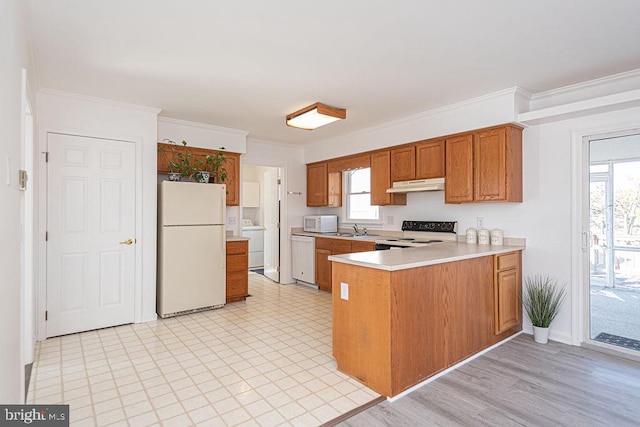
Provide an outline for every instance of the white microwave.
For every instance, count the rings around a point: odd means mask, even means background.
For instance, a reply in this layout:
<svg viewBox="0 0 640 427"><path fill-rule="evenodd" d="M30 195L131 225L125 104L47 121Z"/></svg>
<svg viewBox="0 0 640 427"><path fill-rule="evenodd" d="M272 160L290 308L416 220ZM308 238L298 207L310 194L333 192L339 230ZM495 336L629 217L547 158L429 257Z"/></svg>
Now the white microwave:
<svg viewBox="0 0 640 427"><path fill-rule="evenodd" d="M338 226L338 220L336 215L309 215L304 217L304 232L313 232L324 233L337 232Z"/></svg>

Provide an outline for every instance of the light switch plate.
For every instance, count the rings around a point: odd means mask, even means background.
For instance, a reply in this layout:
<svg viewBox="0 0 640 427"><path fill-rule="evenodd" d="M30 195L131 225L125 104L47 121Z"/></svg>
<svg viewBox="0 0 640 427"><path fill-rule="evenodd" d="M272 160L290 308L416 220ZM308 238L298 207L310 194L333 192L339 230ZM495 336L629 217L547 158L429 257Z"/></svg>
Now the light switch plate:
<svg viewBox="0 0 640 427"><path fill-rule="evenodd" d="M341 282L341 286L340 290L341 294L340 295L342 300L349 300L348 284L346 283Z"/></svg>

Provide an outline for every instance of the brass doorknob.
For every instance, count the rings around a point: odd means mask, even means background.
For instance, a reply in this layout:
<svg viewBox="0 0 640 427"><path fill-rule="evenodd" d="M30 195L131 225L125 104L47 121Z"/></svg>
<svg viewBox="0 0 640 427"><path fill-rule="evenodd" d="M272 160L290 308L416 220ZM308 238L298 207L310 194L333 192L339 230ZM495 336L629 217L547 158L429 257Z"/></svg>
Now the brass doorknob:
<svg viewBox="0 0 640 427"><path fill-rule="evenodd" d="M132 239L128 239L124 241L120 241L119 244L129 245L133 244L133 240Z"/></svg>

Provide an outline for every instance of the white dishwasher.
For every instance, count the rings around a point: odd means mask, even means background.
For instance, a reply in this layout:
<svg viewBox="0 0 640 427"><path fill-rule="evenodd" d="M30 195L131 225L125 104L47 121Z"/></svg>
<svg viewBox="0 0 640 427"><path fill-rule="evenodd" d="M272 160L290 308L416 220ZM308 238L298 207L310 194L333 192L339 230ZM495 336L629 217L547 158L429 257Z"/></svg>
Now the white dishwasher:
<svg viewBox="0 0 640 427"><path fill-rule="evenodd" d="M310 284L315 284L315 237L306 236L292 235L291 239L292 243L292 258L293 278L298 281Z"/></svg>

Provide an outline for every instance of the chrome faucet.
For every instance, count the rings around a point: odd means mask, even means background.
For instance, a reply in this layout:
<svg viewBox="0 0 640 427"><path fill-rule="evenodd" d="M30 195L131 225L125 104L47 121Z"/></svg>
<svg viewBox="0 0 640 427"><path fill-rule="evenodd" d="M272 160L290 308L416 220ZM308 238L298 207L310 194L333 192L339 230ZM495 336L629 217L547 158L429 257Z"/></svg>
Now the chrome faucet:
<svg viewBox="0 0 640 427"><path fill-rule="evenodd" d="M357 224L354 223L353 227L354 231L354 235L355 233L357 236L358 232L358 228Z"/></svg>

